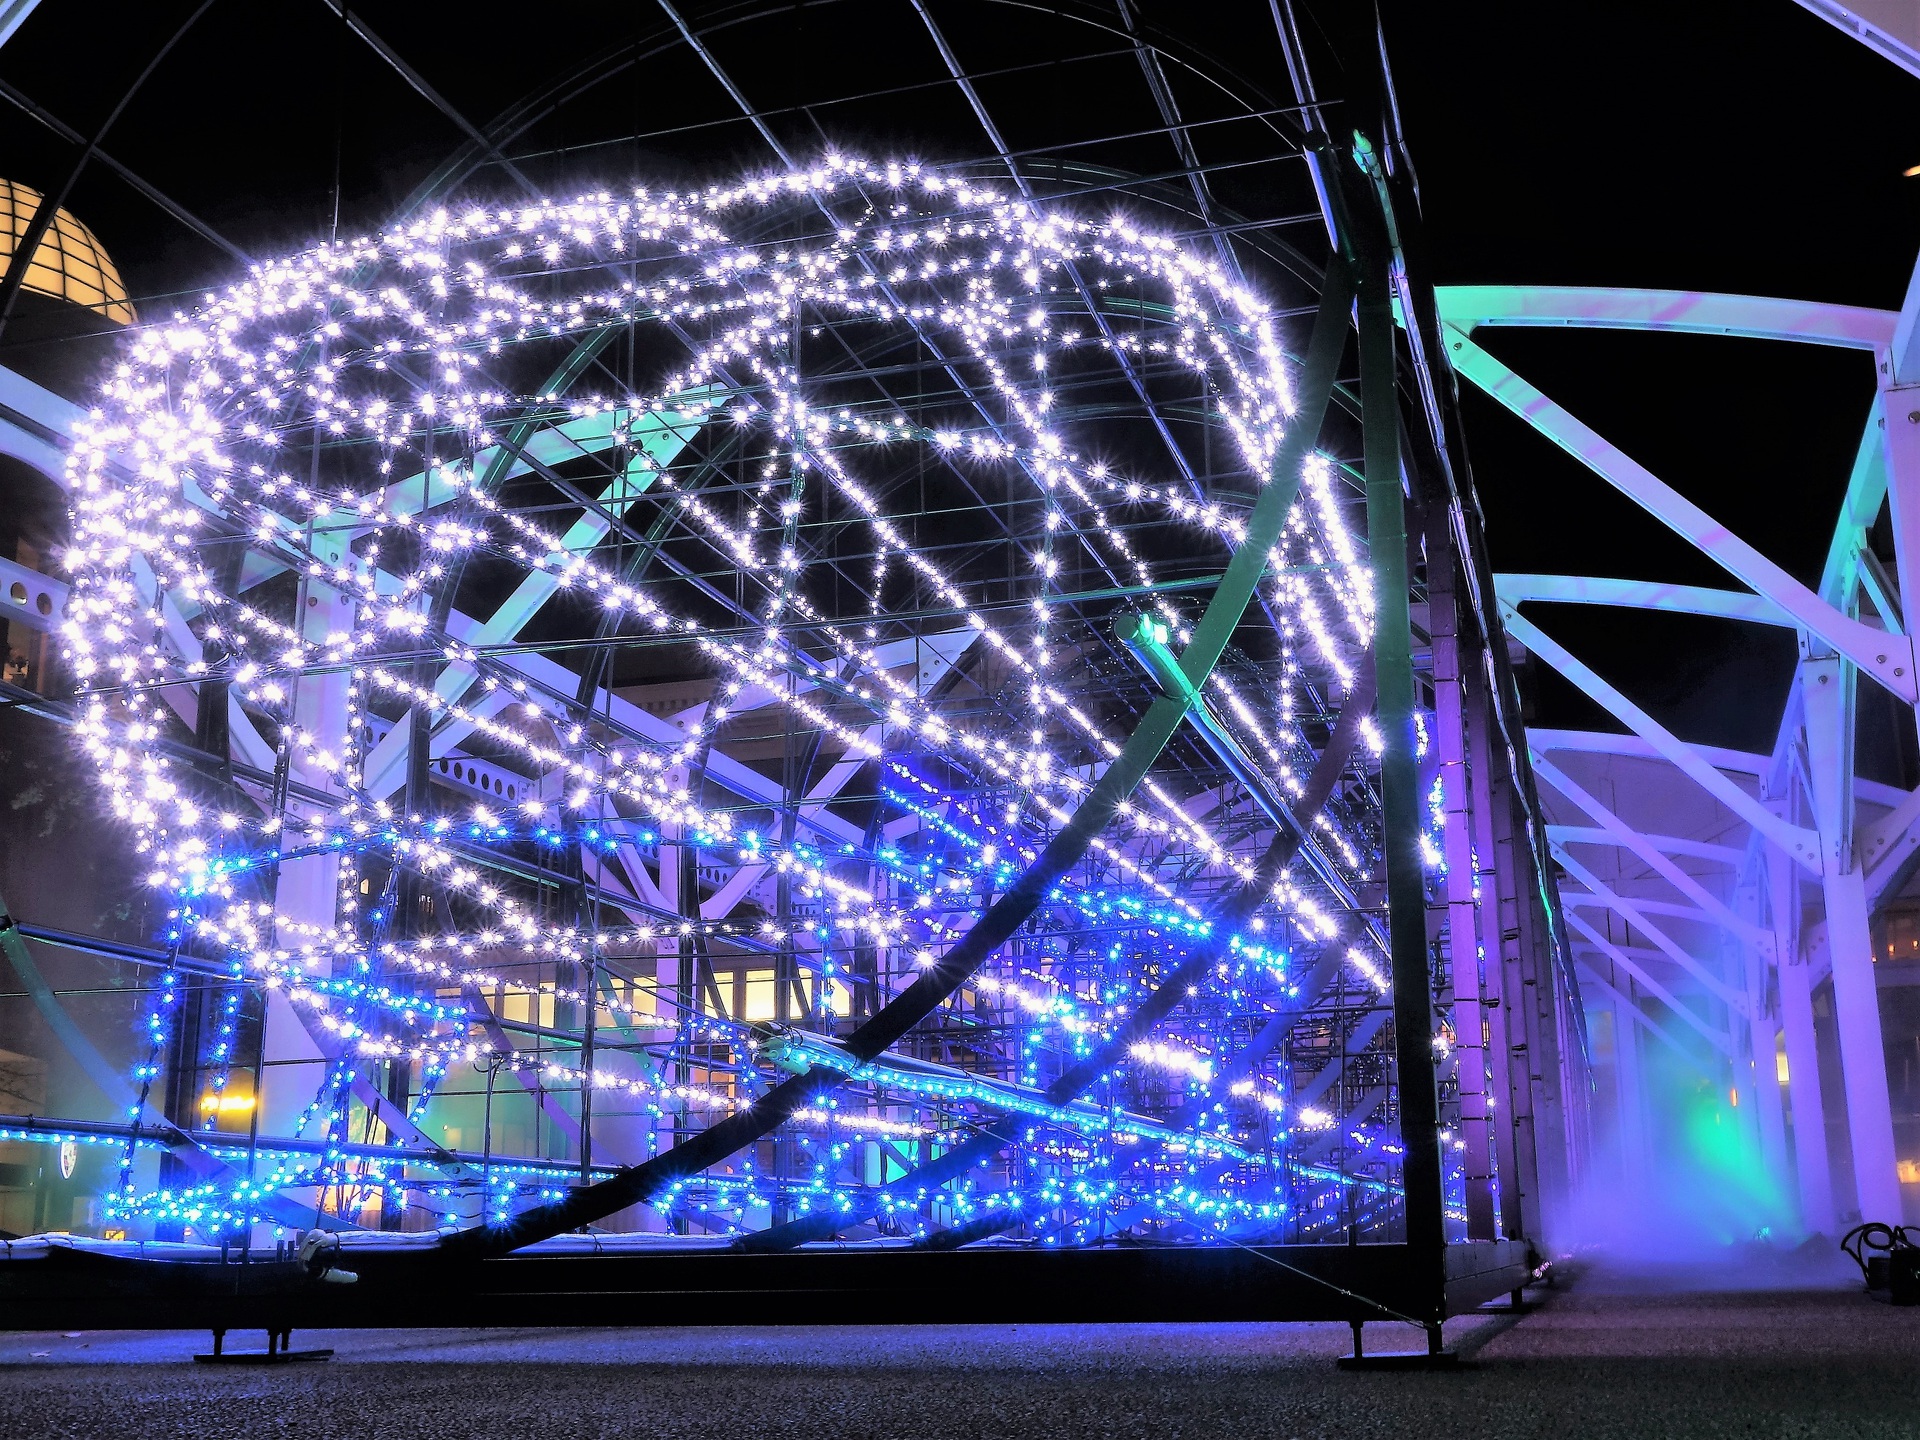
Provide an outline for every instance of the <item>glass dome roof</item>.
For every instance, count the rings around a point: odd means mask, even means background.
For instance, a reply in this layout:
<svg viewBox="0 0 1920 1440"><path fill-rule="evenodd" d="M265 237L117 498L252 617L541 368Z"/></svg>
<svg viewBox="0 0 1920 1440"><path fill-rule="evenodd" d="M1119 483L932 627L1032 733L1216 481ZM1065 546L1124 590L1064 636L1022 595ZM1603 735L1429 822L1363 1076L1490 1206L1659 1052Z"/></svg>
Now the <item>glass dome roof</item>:
<svg viewBox="0 0 1920 1440"><path fill-rule="evenodd" d="M137 316L115 264L88 227L62 207L37 248L22 285L25 290L73 302L122 324L132 324ZM26 232L43 198L40 192L26 185L0 178L0 267L10 263L17 245Z"/></svg>

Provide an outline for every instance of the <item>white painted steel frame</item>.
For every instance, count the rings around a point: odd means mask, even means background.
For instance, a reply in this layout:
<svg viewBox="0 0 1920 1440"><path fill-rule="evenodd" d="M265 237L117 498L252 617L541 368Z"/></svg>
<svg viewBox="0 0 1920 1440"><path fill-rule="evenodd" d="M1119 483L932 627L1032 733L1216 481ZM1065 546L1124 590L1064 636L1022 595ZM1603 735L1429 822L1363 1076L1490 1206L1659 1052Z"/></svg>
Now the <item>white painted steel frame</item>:
<svg viewBox="0 0 1920 1440"><path fill-rule="evenodd" d="M1616 1110L1622 1117L1623 1162L1631 1175L1644 1160L1636 1027L1697 1058L1697 1053L1645 1012L1634 989L1652 997L1707 1041L1739 1083L1767 1098L1751 1109L1762 1154L1785 1165L1776 1050L1784 1038L1788 1091L1794 1112L1794 1168L1801 1223L1809 1231L1830 1231L1841 1213L1898 1221L1905 1216L1897 1172L1871 937L1872 916L1896 892L1920 846L1920 795L1872 793L1889 809L1876 821L1856 827L1855 800L1885 787L1863 785L1853 773L1855 674L1866 674L1910 706L1919 699L1912 644L1902 620L1920 598L1920 267L1900 312L1689 291L1463 286L1439 291L1449 355L1459 373L1592 470L1749 587L1745 592L1577 575L1498 575L1495 586L1509 630L1535 655L1568 678L1637 736L1629 738L1534 731L1535 773L1598 826L1552 828L1555 856L1586 893L1567 892L1568 923L1585 941L1588 975L1615 1006ZM1471 339L1481 325L1688 333L1843 347L1873 354L1878 381L1819 588L1809 590ZM1691 745L1671 733L1543 630L1518 608L1536 602L1663 610L1795 630L1803 656L1772 756L1741 756ZM1700 857L1731 861L1730 905L1668 859L1669 844L1639 833L1547 758L1552 751L1600 752L1661 759L1697 784L1750 829L1746 852ZM1824 913L1824 963L1831 973L1855 1194L1840 1196L1827 1157L1812 995L1823 979L1801 902L1807 880L1817 881ZM1614 845L1636 856L1686 904L1615 894L1568 850L1570 844ZM1696 917L1723 936L1733 980L1711 958L1690 952L1648 917L1654 913ZM1884 503L1891 510L1899 591L1866 543ZM1651 950L1615 943L1580 913L1599 904L1654 943ZM1683 983L1678 994L1647 966L1669 961ZM1685 1000L1689 992L1708 1001L1706 1016ZM1611 961L1611 980L1592 967ZM1863 595L1875 618L1860 616Z"/></svg>

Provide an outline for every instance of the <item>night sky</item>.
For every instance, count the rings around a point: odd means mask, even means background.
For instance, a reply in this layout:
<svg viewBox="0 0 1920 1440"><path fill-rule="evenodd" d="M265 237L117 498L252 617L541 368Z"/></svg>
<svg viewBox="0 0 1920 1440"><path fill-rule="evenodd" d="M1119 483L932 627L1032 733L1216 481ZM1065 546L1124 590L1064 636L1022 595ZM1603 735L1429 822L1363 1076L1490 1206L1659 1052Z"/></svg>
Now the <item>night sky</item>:
<svg viewBox="0 0 1920 1440"><path fill-rule="evenodd" d="M1695 287L1898 307L1920 238L1920 182L1900 173L1920 160L1919 82L1788 0L1450 5L1383 0L1388 42L1439 281ZM460 137L316 0L262 7L218 0L111 132L109 150L254 255L297 249L328 233L337 156L344 231L380 224ZM1800 578L1816 579L1871 393L1863 355L1751 342L1590 332L1491 332L1491 349ZM1496 568L1730 584L1722 572L1573 462L1469 389L1469 438ZM1794 656L1790 634L1673 616L1540 607L1541 623L1689 739L1769 750ZM373 25L466 115L487 119L563 62L662 23L654 7L576 2L551 6L519 36L447 5L367 5ZM86 11L45 4L0 55L0 76L85 133L100 123L116 95L195 6L117 7L111 27ZM872 85L937 71L904 0L795 7L791 43L756 45L743 28L716 41L759 104L802 93L822 66L850 65ZM235 260L166 219L96 164L76 187L69 206L96 226L151 311L234 273ZM709 77L683 55L650 68L575 127L609 133L712 115L701 153L712 174L766 161L766 150ZM1283 103L1291 97L1265 0L1222 0L1207 6L1144 0L1141 15L1214 53ZM820 125L849 141L940 154L942 136L980 137L950 84L865 109L822 112ZM1012 65L1043 31L1047 17L989 6L937 5L970 70ZM1016 145L1081 117L1047 113L1066 104L1038 75L983 86ZM0 108L6 172L44 187L73 153L14 109ZM637 145L568 157L553 174L621 183L659 158ZM1612 726L1569 687L1535 667L1539 723ZM1312 207L1293 176L1264 197L1266 215ZM1904 779L1885 747L1862 744L1867 771ZM1300 5L1310 47L1337 0ZM821 131L786 115L774 122L801 147ZM1321 93L1337 97L1342 77L1327 65ZM1133 121L1120 113L1097 118L1117 132Z"/></svg>

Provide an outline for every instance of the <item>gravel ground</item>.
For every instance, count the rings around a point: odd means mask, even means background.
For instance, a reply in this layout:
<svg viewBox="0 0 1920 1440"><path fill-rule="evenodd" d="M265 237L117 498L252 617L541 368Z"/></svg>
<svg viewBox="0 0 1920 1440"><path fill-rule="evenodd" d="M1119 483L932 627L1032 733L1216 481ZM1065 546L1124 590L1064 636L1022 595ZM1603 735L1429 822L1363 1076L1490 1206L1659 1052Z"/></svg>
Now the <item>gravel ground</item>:
<svg viewBox="0 0 1920 1440"><path fill-rule="evenodd" d="M355 1437L722 1437L746 1440L1004 1440L1093 1437L1388 1437L1397 1440L1444 1430L1488 1440L1504 1437L1920 1436L1920 1309L1897 1309L1850 1290L1661 1294L1642 1279L1590 1276L1523 1317L1466 1317L1448 1324L1448 1339L1471 1363L1455 1374L1343 1373L1332 1362L1349 1347L1345 1326L1279 1325L924 1327L296 1332L295 1346L335 1346L333 1362L272 1368L195 1366L189 1358L207 1337L187 1332L0 1335L0 1436ZM1369 1350L1415 1346L1414 1330L1370 1325ZM259 1346L260 1336L234 1334L234 1348Z"/></svg>

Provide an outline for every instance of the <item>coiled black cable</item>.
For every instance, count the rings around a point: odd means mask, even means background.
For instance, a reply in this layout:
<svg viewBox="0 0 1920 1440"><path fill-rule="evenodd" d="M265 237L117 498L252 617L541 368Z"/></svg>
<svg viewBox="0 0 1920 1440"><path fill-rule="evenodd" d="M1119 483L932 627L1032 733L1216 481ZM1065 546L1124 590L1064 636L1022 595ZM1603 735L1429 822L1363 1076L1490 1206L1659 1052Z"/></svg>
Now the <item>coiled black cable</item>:
<svg viewBox="0 0 1920 1440"><path fill-rule="evenodd" d="M1915 1243L1906 1226L1875 1221L1859 1224L1840 1239L1840 1248L1858 1265L1869 1288L1873 1288L1873 1281L1869 1271L1869 1259L1876 1254L1890 1255L1894 1250L1912 1248Z"/></svg>

